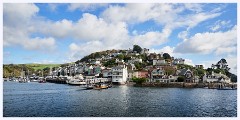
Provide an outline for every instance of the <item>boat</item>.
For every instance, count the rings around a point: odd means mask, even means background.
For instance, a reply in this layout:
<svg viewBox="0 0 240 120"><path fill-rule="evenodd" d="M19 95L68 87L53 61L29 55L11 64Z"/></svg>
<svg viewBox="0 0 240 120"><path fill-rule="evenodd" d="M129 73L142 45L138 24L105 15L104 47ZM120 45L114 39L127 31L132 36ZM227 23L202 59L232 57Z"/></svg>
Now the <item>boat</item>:
<svg viewBox="0 0 240 120"><path fill-rule="evenodd" d="M25 78L20 80L19 79L19 83L27 83L31 81Z"/></svg>
<svg viewBox="0 0 240 120"><path fill-rule="evenodd" d="M41 80L36 79L32 79L31 82L39 82Z"/></svg>
<svg viewBox="0 0 240 120"><path fill-rule="evenodd" d="M71 85L81 85L80 82L82 82L78 79L72 79L68 81L68 84Z"/></svg>
<svg viewBox="0 0 240 120"><path fill-rule="evenodd" d="M96 84L94 87L94 89L107 89L108 87L108 85L104 83L98 83L100 84Z"/></svg>

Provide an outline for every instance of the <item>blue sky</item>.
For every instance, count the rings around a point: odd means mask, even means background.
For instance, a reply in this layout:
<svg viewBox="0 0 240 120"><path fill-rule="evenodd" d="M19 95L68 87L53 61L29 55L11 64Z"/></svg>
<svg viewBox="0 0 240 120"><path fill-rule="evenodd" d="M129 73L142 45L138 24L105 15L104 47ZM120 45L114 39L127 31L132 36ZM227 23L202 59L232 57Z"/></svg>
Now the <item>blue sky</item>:
<svg viewBox="0 0 240 120"><path fill-rule="evenodd" d="M6 64L12 63L16 64L21 63L60 63L73 62L80 59L84 56L93 52L110 49L125 49L132 48L132 44L137 44L144 48L149 48L151 52L161 53L162 52L167 52L176 58L182 58L186 59L186 63L192 65L199 64L203 64L206 68L220 60L221 58L225 58L229 64L233 73L236 73L237 59L237 4L231 3L215 4L166 4L162 3L156 4L145 4L147 3L135 4L130 3L126 4L62 4L25 4L13 3L9 4L3 3L3 63Z"/></svg>

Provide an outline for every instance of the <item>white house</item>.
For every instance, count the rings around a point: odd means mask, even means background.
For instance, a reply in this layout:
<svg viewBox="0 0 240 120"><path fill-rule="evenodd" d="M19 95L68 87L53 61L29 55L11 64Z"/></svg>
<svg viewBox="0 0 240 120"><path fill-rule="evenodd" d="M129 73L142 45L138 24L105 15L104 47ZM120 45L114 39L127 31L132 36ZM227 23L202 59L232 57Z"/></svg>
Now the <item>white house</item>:
<svg viewBox="0 0 240 120"><path fill-rule="evenodd" d="M179 64L184 64L185 60L186 59L179 58L177 58L173 60L173 63L174 65Z"/></svg>
<svg viewBox="0 0 240 120"><path fill-rule="evenodd" d="M161 65L166 64L166 63L165 59L160 59L162 60L158 59L153 59L153 65Z"/></svg>
<svg viewBox="0 0 240 120"><path fill-rule="evenodd" d="M142 63L142 59L140 58L135 58L137 59L128 60L128 63L133 63L137 62Z"/></svg>
<svg viewBox="0 0 240 120"><path fill-rule="evenodd" d="M205 82L209 82L207 83L212 82L219 82L230 83L231 81L231 79L225 75L223 74L220 73L222 72L218 73L214 73L212 70L212 73L208 75L205 74L203 77L203 81Z"/></svg>
<svg viewBox="0 0 240 120"><path fill-rule="evenodd" d="M125 84L127 80L128 75L127 68L128 67L122 66L116 66L118 67L113 67L112 70L112 83L121 84Z"/></svg>
<svg viewBox="0 0 240 120"><path fill-rule="evenodd" d="M102 73L104 78L108 78L109 77L111 73L111 69L110 68L106 68L102 70Z"/></svg>

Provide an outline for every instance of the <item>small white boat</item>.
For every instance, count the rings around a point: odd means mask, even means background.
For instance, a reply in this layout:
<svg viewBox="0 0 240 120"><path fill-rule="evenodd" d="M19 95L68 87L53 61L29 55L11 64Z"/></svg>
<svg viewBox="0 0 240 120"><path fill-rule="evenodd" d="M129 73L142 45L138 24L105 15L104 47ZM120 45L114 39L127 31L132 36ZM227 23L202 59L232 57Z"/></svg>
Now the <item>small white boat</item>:
<svg viewBox="0 0 240 120"><path fill-rule="evenodd" d="M80 85L80 80L78 79L72 79L68 81L68 84L71 85Z"/></svg>

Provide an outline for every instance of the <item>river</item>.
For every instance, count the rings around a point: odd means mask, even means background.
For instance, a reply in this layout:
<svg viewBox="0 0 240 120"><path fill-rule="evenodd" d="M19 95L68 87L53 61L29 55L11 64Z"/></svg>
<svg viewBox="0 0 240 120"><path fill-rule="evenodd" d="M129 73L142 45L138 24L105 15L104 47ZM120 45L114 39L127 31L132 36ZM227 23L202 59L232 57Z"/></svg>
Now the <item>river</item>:
<svg viewBox="0 0 240 120"><path fill-rule="evenodd" d="M3 116L6 117L237 117L237 90L219 90L213 89L191 88L164 88L142 87L136 87L123 85L121 86L113 86L112 88L101 90L86 90L82 87L76 86L70 86L66 84L42 83L35 83L33 82L29 83L3 82Z"/></svg>

